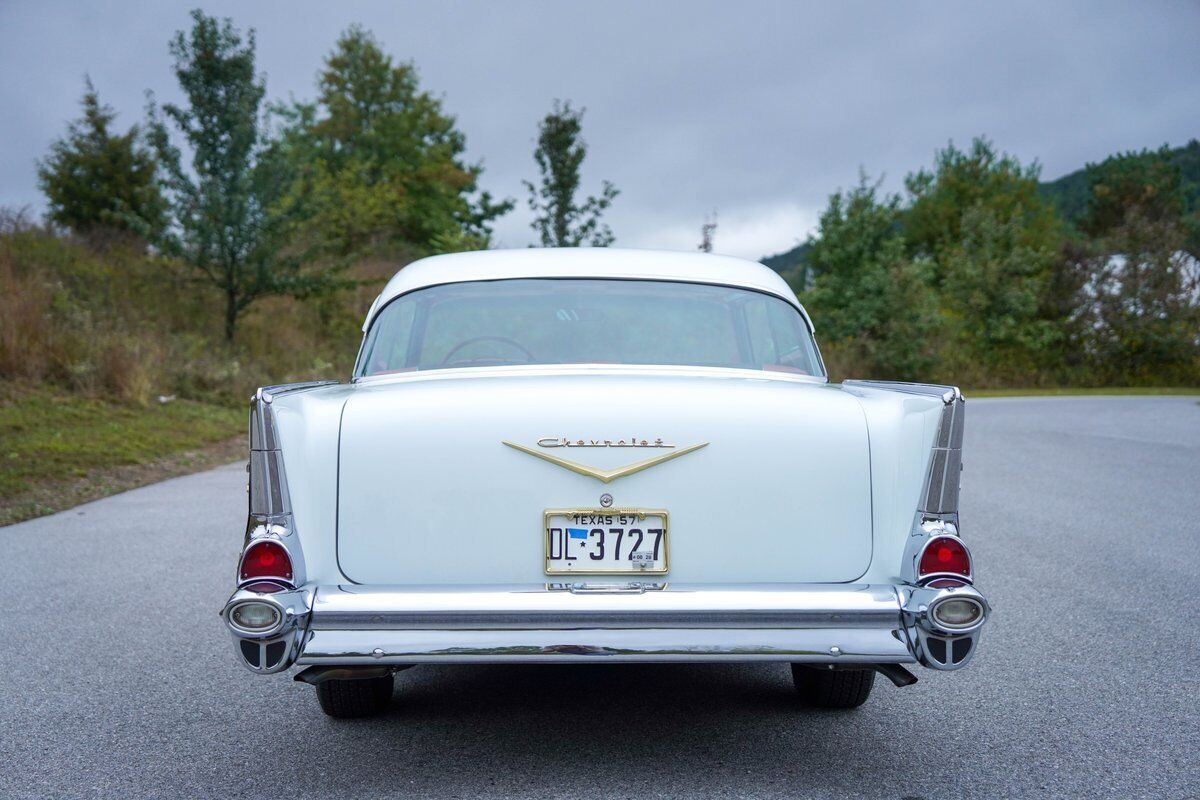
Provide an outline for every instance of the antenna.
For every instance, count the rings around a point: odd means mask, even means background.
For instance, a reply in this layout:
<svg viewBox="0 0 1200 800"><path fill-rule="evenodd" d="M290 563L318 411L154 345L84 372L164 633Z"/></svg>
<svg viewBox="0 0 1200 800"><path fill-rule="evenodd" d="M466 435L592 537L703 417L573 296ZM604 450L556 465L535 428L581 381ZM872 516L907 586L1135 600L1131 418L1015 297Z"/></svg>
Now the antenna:
<svg viewBox="0 0 1200 800"><path fill-rule="evenodd" d="M698 247L698 249L706 253L711 253L713 248L713 240L715 231L718 227L717 220L717 212L714 208L711 217L706 214L704 222L701 227L702 240Z"/></svg>

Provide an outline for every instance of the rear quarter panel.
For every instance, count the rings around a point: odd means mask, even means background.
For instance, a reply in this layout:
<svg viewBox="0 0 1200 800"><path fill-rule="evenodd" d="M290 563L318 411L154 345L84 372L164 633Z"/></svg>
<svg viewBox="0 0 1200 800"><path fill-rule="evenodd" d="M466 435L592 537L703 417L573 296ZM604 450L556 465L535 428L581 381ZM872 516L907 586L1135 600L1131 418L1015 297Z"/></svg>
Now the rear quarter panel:
<svg viewBox="0 0 1200 800"><path fill-rule="evenodd" d="M297 536L300 540L309 583L334 584L346 582L337 563L336 536L338 444L341 410L354 388L349 386L340 385L278 397L272 403L282 449Z"/></svg>
<svg viewBox="0 0 1200 800"><path fill-rule="evenodd" d="M841 389L859 398L865 415L870 436L871 452L874 546L871 566L862 578L863 582L899 583L903 552L916 514L943 405L939 398L906 394L892 391L855 386Z"/></svg>

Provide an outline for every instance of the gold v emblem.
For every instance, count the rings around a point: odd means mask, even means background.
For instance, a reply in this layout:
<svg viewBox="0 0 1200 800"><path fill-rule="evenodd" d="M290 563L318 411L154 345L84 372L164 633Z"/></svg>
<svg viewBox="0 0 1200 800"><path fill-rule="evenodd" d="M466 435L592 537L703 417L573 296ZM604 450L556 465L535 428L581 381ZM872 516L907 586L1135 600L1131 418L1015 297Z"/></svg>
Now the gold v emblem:
<svg viewBox="0 0 1200 800"><path fill-rule="evenodd" d="M636 473L695 451L706 446L707 442L697 444L610 470L598 469L532 449L528 447L507 441L501 441L507 446L582 475L595 478L605 483Z"/></svg>

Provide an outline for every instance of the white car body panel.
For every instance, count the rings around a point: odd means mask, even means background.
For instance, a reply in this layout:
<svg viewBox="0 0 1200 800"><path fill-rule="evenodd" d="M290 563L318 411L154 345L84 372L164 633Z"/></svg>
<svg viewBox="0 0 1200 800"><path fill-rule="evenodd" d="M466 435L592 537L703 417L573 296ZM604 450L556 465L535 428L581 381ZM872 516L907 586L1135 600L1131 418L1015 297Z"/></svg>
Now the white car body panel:
<svg viewBox="0 0 1200 800"><path fill-rule="evenodd" d="M338 561L338 432L344 404L370 386L376 393L385 386L439 385L448 381L457 384L471 379L458 373L471 373L480 378L515 378L541 372L541 380L550 379L546 369L488 368L393 376L287 395L275 400L292 496L310 578L322 583L349 583L355 580L341 571ZM849 578L873 582L897 580L903 550L925 475L926 464L942 406L936 399L856 387L851 391L829 386L824 391L843 392L859 404L870 433L871 517L871 559L865 570ZM500 438L516 438L515 431L498 435L494 428L485 442L495 445L494 459L566 485L564 505L594 505L604 491L625 502L625 481L637 480L637 474L606 485L537 461L500 445ZM764 375L731 370L698 370L678 368L671 372L689 376L692 383L706 378L737 382L769 380L783 387L813 388L812 380L784 375ZM596 374L631 382L647 371L660 374L664 371L598 366L550 370L551 374L585 377ZM796 455L779 445L768 450L775 455L773 468L783 475L793 469ZM643 452L595 458L572 451L567 457L595 461L597 465L625 463L647 454ZM395 476L396 464L375 464L378 474ZM417 582L434 582L442 567L435 566ZM525 525L525 536L537 536L538 518ZM657 469L666 475L672 464L648 470L643 477L653 478ZM675 467L687 467L686 461L702 457L697 453L682 458ZM347 465L347 469L361 476L371 471ZM705 421L694 436L712 427ZM673 517L673 530L679 532L677 513ZM398 477L394 478L396 487L407 485Z"/></svg>
<svg viewBox="0 0 1200 800"><path fill-rule="evenodd" d="M870 455L864 418L858 400L834 388L733 369L724 374L662 375L605 370L546 368L517 375L362 384L343 409L337 553L346 576L359 583L517 583L544 580L542 514L545 508L600 508L600 494L610 493L617 507L667 509L671 516L671 579L695 583L800 581L848 582L861 576L871 561ZM504 446L505 439L536 449L539 440L562 436L587 439L659 438L679 448L707 442L699 451L606 484ZM662 448L546 448L547 452L599 469L613 469L663 452Z"/></svg>

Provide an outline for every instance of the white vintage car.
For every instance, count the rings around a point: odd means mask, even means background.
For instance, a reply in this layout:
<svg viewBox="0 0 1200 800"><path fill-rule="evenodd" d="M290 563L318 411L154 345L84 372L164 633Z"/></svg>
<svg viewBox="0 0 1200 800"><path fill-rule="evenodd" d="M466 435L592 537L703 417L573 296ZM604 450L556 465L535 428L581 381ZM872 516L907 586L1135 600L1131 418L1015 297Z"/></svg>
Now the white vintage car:
<svg viewBox="0 0 1200 800"><path fill-rule="evenodd" d="M323 711L338 718L378 712L391 701L394 672L416 664L769 661L789 663L802 702L844 709L862 704L880 672L900 687L916 680L905 664L955 671L971 661L990 607L974 586L975 567L959 530L958 503L965 400L954 387L867 381L828 383L807 314L785 282L762 264L713 255L605 249L526 249L437 256L413 263L391 279L368 313L353 380L266 387L254 394L250 410L249 517L234 593L222 611L242 663L256 674L305 667L294 678L314 685Z"/></svg>

